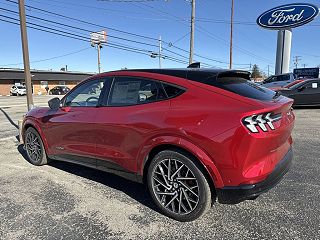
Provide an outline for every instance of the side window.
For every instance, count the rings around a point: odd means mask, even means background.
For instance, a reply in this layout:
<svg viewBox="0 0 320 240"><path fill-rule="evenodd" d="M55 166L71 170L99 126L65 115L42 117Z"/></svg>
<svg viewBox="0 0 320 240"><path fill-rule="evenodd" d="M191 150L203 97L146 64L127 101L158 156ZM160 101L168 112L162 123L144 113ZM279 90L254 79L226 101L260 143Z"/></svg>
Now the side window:
<svg viewBox="0 0 320 240"><path fill-rule="evenodd" d="M290 79L290 75L284 75L280 76L280 81L289 81Z"/></svg>
<svg viewBox="0 0 320 240"><path fill-rule="evenodd" d="M310 82L304 85L303 87L307 90L311 92L316 92L318 91L320 86L319 87L319 82L317 81L314 81Z"/></svg>
<svg viewBox="0 0 320 240"><path fill-rule="evenodd" d="M104 86L105 79L97 79L95 80L90 80L87 82L75 88L74 91L70 92L67 96L64 103L64 106L81 107L96 107L99 101L100 95Z"/></svg>
<svg viewBox="0 0 320 240"><path fill-rule="evenodd" d="M168 84L164 84L164 83L162 84L167 96L169 97L167 98L170 98L175 97L183 93L185 91L182 89Z"/></svg>
<svg viewBox="0 0 320 240"><path fill-rule="evenodd" d="M275 76L271 77L270 77L265 80L264 83L271 83L277 81L277 77Z"/></svg>
<svg viewBox="0 0 320 240"><path fill-rule="evenodd" d="M110 94L109 99L108 106L124 106L141 104L154 102L177 96L185 91L184 90L174 86L167 84L162 83L155 80L151 80L143 78L133 77L115 77Z"/></svg>
<svg viewBox="0 0 320 240"><path fill-rule="evenodd" d="M161 83L157 82L157 81L140 78L134 77L115 77L109 98L109 106L122 106L135 105L140 104L149 103L165 99L166 95L162 87Z"/></svg>

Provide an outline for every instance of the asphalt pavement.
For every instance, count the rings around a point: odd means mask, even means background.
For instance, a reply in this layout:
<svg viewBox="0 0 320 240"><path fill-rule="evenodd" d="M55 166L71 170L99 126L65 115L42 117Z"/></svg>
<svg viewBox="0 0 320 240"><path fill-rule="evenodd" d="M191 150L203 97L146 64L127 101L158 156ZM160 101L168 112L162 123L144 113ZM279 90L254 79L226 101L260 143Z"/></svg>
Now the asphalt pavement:
<svg viewBox="0 0 320 240"><path fill-rule="evenodd" d="M18 131L18 121L26 111L26 97L6 97L2 96L0 100L0 239L186 239L320 239L320 133L320 108L295 109L296 119L296 125L293 133L294 139L294 152L295 158L291 170L277 186L254 201L248 201L235 205L225 205L216 203L205 216L193 222L187 223L181 223L168 218L158 212L144 186L121 178L114 175L71 164L59 162L54 162L46 166L36 167L27 162L25 158L25 152L17 139ZM35 96L35 105L45 106L47 101L51 96Z"/></svg>

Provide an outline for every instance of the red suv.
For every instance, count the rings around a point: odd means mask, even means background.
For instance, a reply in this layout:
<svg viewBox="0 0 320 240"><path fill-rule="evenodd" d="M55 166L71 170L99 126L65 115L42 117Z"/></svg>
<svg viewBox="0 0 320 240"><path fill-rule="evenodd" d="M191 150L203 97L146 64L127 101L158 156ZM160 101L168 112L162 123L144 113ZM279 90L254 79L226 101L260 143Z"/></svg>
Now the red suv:
<svg viewBox="0 0 320 240"><path fill-rule="evenodd" d="M52 160L66 161L110 172L146 184L155 203L164 214L179 221L191 221L205 213L216 199L221 203L235 203L254 198L276 185L288 170L293 157L291 148L292 142L291 133L294 126L294 117L291 106L294 101L283 96L278 96L275 92L259 86L249 81L249 73L244 71L193 69L150 69L146 70L129 70L110 72L97 75L82 82L68 93L61 101L57 98L51 99L48 107L36 108L28 112L24 120L22 133L26 151L31 163L42 166Z"/></svg>

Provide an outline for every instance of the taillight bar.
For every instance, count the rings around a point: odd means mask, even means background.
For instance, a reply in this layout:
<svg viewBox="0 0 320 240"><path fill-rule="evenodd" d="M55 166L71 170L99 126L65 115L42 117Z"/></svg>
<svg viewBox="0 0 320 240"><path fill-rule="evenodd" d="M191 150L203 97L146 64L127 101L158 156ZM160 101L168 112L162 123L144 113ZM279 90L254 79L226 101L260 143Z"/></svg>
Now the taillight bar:
<svg viewBox="0 0 320 240"><path fill-rule="evenodd" d="M242 120L244 125L253 133L258 133L259 131L258 126L263 132L267 132L268 130L267 126L265 125L268 125L271 130L274 130L275 128L273 124L273 122L275 122L281 119L282 118L281 113L277 114L274 114L270 112L269 113L265 113L257 115L254 115L246 117Z"/></svg>

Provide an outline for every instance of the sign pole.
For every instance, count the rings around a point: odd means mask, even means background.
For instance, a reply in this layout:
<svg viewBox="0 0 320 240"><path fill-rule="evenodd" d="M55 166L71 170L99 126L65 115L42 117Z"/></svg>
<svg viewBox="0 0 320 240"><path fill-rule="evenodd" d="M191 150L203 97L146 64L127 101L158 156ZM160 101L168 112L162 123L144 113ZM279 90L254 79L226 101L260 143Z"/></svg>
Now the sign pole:
<svg viewBox="0 0 320 240"><path fill-rule="evenodd" d="M98 57L98 73L101 73L101 68L100 55L101 45L100 41L97 45Z"/></svg>
<svg viewBox="0 0 320 240"><path fill-rule="evenodd" d="M194 39L195 17L195 0L192 0L191 3L191 24L190 29L191 27L190 34L190 42L189 59L189 65L193 63L194 46Z"/></svg>
<svg viewBox="0 0 320 240"><path fill-rule="evenodd" d="M291 49L291 45L292 33L291 29L287 29L278 31L277 46L276 62L276 66L275 73L276 75L289 72L290 59Z"/></svg>
<svg viewBox="0 0 320 240"><path fill-rule="evenodd" d="M19 9L20 23L21 37L23 54L24 68L25 80L27 96L27 104L28 110L31 110L34 106L32 94L31 76L30 69L29 55L28 46L28 41L27 37L26 22L25 7L24 0L19 0Z"/></svg>

